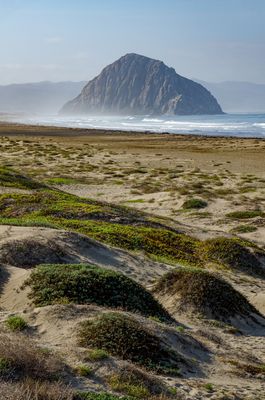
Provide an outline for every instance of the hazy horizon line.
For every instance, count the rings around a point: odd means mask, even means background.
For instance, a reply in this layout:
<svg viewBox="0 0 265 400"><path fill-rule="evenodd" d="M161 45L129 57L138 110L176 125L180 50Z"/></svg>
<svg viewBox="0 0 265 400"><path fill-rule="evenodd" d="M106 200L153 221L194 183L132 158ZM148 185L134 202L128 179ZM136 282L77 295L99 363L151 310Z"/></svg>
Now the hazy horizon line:
<svg viewBox="0 0 265 400"><path fill-rule="evenodd" d="M69 79L65 80L53 80L45 79L41 80L23 81L19 82L1 83L0 81L0 86L2 87L6 86L19 85L47 83L57 84L62 83L75 83L88 82L95 78L95 77L99 75L99 74L89 79L79 79L73 80ZM258 82L246 80L247 81L241 80L233 80L233 79L218 81L205 80L205 79L191 77L183 76L186 78L193 81L197 82L213 84L235 83L249 84L258 85L265 85L265 82Z"/></svg>

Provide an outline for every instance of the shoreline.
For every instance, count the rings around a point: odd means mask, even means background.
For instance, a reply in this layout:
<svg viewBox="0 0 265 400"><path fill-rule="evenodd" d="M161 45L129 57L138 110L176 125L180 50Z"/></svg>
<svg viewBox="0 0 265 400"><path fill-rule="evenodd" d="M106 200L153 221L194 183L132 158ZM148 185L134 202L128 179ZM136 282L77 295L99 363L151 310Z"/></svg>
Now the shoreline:
<svg viewBox="0 0 265 400"><path fill-rule="evenodd" d="M145 135L156 137L170 137L178 139L199 139L232 140L265 141L265 137L242 136L206 134L202 133L195 134L191 133L182 133L162 132L144 131L128 130L112 129L88 128L66 127L58 126L54 125L28 124L0 120L0 134L2 137L4 132L8 136L22 135L29 136L40 136L42 133L45 136L65 136L69 137L88 136L98 136L102 135L111 136L127 136L131 137L135 136L139 137Z"/></svg>

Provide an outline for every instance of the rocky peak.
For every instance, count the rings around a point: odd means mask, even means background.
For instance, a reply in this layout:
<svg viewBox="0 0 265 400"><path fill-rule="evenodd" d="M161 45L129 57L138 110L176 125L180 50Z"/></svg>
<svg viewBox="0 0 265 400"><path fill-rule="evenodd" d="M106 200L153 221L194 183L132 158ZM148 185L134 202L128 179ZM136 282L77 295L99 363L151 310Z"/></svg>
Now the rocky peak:
<svg viewBox="0 0 265 400"><path fill-rule="evenodd" d="M176 73L174 69L167 66L161 61L152 59L138 54L130 53L125 55L113 63L104 68L101 73L87 84L79 95L73 100L67 103L62 109L62 113L73 114L93 114L97 113L108 114L136 114L140 115L151 114L169 114L173 115L198 114L221 114L222 110L217 101L208 90L201 85L181 76Z"/></svg>

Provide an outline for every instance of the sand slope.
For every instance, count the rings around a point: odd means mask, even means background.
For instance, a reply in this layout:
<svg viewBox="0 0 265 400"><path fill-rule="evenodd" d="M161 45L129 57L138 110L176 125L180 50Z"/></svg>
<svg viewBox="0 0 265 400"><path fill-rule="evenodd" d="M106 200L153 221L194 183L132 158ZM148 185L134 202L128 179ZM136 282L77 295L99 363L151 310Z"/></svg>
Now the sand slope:
<svg viewBox="0 0 265 400"><path fill-rule="evenodd" d="M26 243L28 247L30 243L40 243L47 246L44 260L43 253L39 258L34 252L34 257L36 257L36 264L52 262L55 249L60 255L60 263L89 263L96 264L105 268L110 268L122 272L136 280L147 285L171 268L170 266L149 260L138 254L137 255L102 244L94 240L82 235L74 233L46 228L30 227L0 226L0 263L4 245L8 244L12 247L12 243L19 244ZM15 245L13 257L18 267L21 258L21 254ZM52 246L56 243L56 249ZM8 249L12 253L12 249Z"/></svg>

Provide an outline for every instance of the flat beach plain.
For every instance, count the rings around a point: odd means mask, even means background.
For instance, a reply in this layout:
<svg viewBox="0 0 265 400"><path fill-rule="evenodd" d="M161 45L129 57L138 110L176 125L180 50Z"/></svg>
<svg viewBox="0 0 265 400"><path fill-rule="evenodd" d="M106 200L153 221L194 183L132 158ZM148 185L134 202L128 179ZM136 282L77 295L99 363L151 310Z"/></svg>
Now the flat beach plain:
<svg viewBox="0 0 265 400"><path fill-rule="evenodd" d="M165 134L158 134L59 128L1 124L0 128L1 164L7 164L37 179L46 182L63 190L84 197L89 197L118 204L122 204L172 219L182 223L208 230L234 231L243 237L265 244L265 220L263 214L265 210L265 140L254 139ZM186 200L198 198L207 202L207 207L186 209L182 206Z"/></svg>
<svg viewBox="0 0 265 400"><path fill-rule="evenodd" d="M47 348L63 360L72 372L68 372L68 380L76 383L76 387L85 391L111 392L141 398L208 399L262 399L264 395L265 348L264 343L265 327L262 317L265 312L265 276L255 274L251 269L254 255L260 260L260 267L264 269L265 231L265 140L232 138L74 129L19 125L1 123L0 128L0 163L4 172L9 169L19 174L7 185L0 179L1 210L6 222L0 228L0 263L6 273L1 279L0 314L0 334L8 336L6 320L14 314L22 315L27 324L26 337L39 346ZM29 279L33 267L38 264L51 264L56 262L76 264L82 262L117 271L139 282L154 295L177 322L168 326L155 318L146 318L126 312L125 322L131 327L143 326L144 332L160 338L180 364L180 370L167 366L168 373L120 359L118 353L106 355L101 348L102 359L95 351L78 345L76 336L80 323L94 327L87 319L103 325L110 320L117 324L123 317L119 309L119 317L108 313L110 309L94 304L71 304L67 300L37 308L31 303L28 286L21 290L22 284ZM201 314L188 313L189 300L185 294L193 290L187 279L181 290L181 305L173 284L169 292L153 292L159 278L175 268L182 268L184 275L197 277L201 268L223 279L244 297L257 310L256 323L242 316L234 317L229 324L207 318L207 307L201 309ZM99 236L87 237L86 233L69 224L75 215L75 224L85 222L87 210L93 214L92 222L122 227L131 224L134 229L125 232L132 241L137 233L150 235L153 250L159 245L152 229L166 230L165 239L185 237L185 243L180 240L181 249L189 255L198 254L200 258L197 267L187 265L187 260L157 257L148 250L138 251L141 246L138 238L133 249L123 240L114 243L109 230L100 243L95 241ZM59 227L24 224L26 213L41 213L39 198L44 203L47 218L55 217ZM24 188L16 182L20 173L32 179ZM240 262L226 255L230 250L243 251ZM28 204L20 195L31 196L36 190L41 192ZM33 181L38 182L39 188L29 188ZM221 242L222 252L216 256L217 247ZM65 192L79 197L68 198ZM50 270L53 274L57 267L50 266ZM54 261L55 251L59 259ZM56 203L51 204L50 195Z"/></svg>

